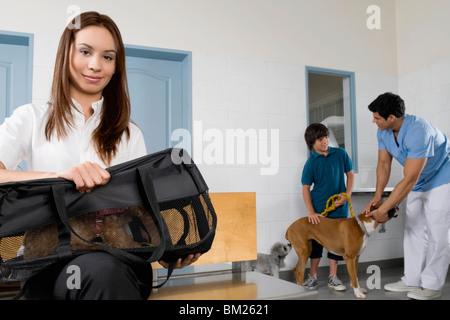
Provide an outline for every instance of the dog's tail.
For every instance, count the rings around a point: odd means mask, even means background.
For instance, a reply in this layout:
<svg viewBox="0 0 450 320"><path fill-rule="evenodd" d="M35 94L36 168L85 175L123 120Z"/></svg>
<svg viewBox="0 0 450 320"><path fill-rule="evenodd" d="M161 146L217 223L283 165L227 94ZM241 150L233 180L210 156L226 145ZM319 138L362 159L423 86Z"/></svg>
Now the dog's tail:
<svg viewBox="0 0 450 320"><path fill-rule="evenodd" d="M285 237L288 242L289 245L291 245L289 238L289 228L288 228L285 234Z"/></svg>

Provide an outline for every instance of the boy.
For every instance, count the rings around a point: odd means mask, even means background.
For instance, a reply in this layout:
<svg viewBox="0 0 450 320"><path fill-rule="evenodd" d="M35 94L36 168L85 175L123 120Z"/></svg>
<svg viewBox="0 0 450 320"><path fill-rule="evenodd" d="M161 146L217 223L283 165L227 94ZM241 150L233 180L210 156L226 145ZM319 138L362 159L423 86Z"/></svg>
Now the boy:
<svg viewBox="0 0 450 320"><path fill-rule="evenodd" d="M308 222L315 224L320 223L320 219L324 217L320 214L325 210L327 201L331 196L345 192L350 196L353 188L354 176L352 162L347 153L344 149L340 148L329 147L329 132L327 127L319 123L309 125L305 132L305 140L311 154L304 167L301 181L303 186L302 193L303 197L308 213ZM318 287L317 276L317 271L322 254L323 248L320 244L313 240L313 247L311 255L310 272L309 276L304 285L304 286L314 290ZM328 280L328 286L333 288L338 291L342 291L347 289L340 280L336 277L338 262L344 258L328 252L330 270ZM346 196L342 196L335 203L336 209L330 212L327 217L330 218L347 218L348 214L348 206ZM345 182L345 175L347 178L347 188Z"/></svg>

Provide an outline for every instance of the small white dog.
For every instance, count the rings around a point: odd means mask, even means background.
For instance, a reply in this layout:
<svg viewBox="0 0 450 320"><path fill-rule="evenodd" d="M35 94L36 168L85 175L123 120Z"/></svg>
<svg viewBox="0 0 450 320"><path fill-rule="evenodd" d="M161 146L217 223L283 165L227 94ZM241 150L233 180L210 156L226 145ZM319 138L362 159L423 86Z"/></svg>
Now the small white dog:
<svg viewBox="0 0 450 320"><path fill-rule="evenodd" d="M272 246L270 254L257 253L257 260L249 261L246 262L246 271L253 271L255 270L260 272L269 274L272 276L279 278L279 270L285 266L284 262L285 258L289 253L291 251L292 247L290 243L284 244L280 242L277 242Z"/></svg>

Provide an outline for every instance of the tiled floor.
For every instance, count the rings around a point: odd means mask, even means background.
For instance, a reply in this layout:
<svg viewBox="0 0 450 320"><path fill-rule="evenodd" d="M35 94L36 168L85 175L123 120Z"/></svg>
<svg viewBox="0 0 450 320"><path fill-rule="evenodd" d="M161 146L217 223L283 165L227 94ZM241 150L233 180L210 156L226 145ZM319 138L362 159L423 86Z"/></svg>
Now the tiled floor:
<svg viewBox="0 0 450 320"><path fill-rule="evenodd" d="M297 285L292 271L280 271L280 278L284 281L254 272L247 273L243 278L230 273L206 276L179 278L172 279L162 288L152 294L151 299L170 299L207 300L213 299L226 300L242 299L246 300L263 299L279 299L284 300L289 299L312 300L356 300L350 284L345 264L340 264L338 268L338 276L347 287L347 291L337 292L327 286L328 267L319 267L319 286L317 290L311 291ZM385 262L369 264L361 264L359 268L359 280L360 286L369 289L366 295L366 300L409 300L405 293L386 292L383 288L385 284L398 281L404 272L400 260L396 262L384 265ZM366 271L370 265L380 265L380 288L367 288L377 282L373 281L375 273ZM439 300L450 300L450 274L448 274ZM3 290L0 294L0 300L11 298L15 292Z"/></svg>
<svg viewBox="0 0 450 320"><path fill-rule="evenodd" d="M385 284L396 282L403 276L403 266L389 266L391 267L380 268L380 289L372 289L367 291L366 298L368 300L409 300L406 295L406 293L389 292L383 289ZM318 280L319 284L317 298L319 300L354 300L355 298L345 266L346 265L339 265L338 276L343 282L347 289L346 291L338 292L328 287L327 283L328 271L326 267L320 268ZM371 277L374 273L366 273L367 267L363 265L361 266L358 274L360 286L367 289L369 279L369 285L373 285L375 283ZM447 274L446 282L442 290L440 300L450 300L450 269L448 276ZM285 280L295 282L295 280L292 272L285 272L282 276Z"/></svg>

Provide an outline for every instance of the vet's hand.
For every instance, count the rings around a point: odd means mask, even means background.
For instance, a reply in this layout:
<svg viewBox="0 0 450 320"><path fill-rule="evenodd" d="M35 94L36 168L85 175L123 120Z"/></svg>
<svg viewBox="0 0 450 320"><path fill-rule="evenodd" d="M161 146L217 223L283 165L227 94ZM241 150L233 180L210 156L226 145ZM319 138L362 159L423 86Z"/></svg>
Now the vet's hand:
<svg viewBox="0 0 450 320"><path fill-rule="evenodd" d="M318 224L320 223L320 219L324 218L324 216L320 214L315 213L313 214L309 214L308 217L308 222L314 224Z"/></svg>
<svg viewBox="0 0 450 320"><path fill-rule="evenodd" d="M388 213L380 210L381 209L377 209L365 214L367 218L368 217L372 216L375 220L376 221L374 227L375 229L378 225L378 223L384 223L388 221L389 220L388 215Z"/></svg>
<svg viewBox="0 0 450 320"><path fill-rule="evenodd" d="M200 258L201 254L202 253L196 253L195 255L193 254L188 255L185 259L181 260L183 259L179 258L174 268L175 269L181 269L195 262ZM169 263L161 260L159 262L165 269L169 268Z"/></svg>
<svg viewBox="0 0 450 320"><path fill-rule="evenodd" d="M61 171L55 174L59 178L63 178L74 182L76 186L76 189L82 193L91 192L94 187L105 184L109 181L110 177L110 173L101 167L96 163L89 162L85 162L67 170Z"/></svg>
<svg viewBox="0 0 450 320"><path fill-rule="evenodd" d="M364 211L364 214L365 212L367 217L368 215L368 213L370 213L372 206L376 205L377 204L381 203L381 196L374 196L368 203Z"/></svg>

